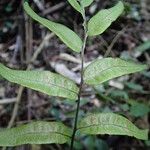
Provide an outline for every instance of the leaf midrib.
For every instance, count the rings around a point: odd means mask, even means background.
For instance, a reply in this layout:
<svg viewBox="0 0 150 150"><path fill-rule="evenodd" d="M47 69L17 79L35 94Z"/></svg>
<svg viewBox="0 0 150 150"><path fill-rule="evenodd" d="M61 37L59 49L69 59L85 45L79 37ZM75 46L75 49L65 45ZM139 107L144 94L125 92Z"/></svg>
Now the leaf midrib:
<svg viewBox="0 0 150 150"><path fill-rule="evenodd" d="M58 36L58 33L60 35L60 38L62 38L63 39L64 37L65 41L70 41L68 43L72 43L72 40L69 40L69 38L66 38L61 32L59 32L59 30L55 27L55 25L61 25L62 27L66 27L65 26L58 23L51 22L50 20L43 18L39 16L38 15L39 19L41 19L41 21L37 21L43 24L42 22L42 19L45 23L47 27L50 30L53 32L55 32L55 33ZM53 27L49 27L48 21L49 22L54 25ZM78 45L75 45L75 48L76 50L78 49L79 50ZM52 28L53 28L54 30L52 31ZM71 44L68 44L71 45ZM69 46L72 47L72 46ZM51 28L51 29L50 28ZM69 29L69 28L68 29ZM57 31L56 30L57 30ZM71 30L70 30L71 31ZM58 31L58 32L57 31Z"/></svg>
<svg viewBox="0 0 150 150"><path fill-rule="evenodd" d="M40 23L44 26L45 26L50 30L56 34L58 36L59 33L61 40L65 39L65 41L69 41L68 43L72 43L72 41L68 38L67 38L60 32L59 31L55 26L56 25L61 25L62 27L66 27L65 26L59 23L56 23L49 20L40 16L33 11L27 3L26 6L28 10L25 11L28 13L29 17L30 16L35 20ZM73 46L75 46L74 49L75 50L78 52L79 52L79 48L77 44L75 45ZM71 32L72 30L67 27ZM71 44L68 45L71 47L72 47ZM44 21L45 25L43 23ZM51 25L52 26L49 25L50 23ZM66 42L64 43L68 44ZM76 35L75 33L74 35Z"/></svg>
<svg viewBox="0 0 150 150"><path fill-rule="evenodd" d="M109 25L113 22L114 22L115 19L112 19L111 21L111 17L108 17L113 13L111 12L115 13L114 12L116 13L119 9L119 11L121 10L117 7L118 8L112 11L112 8L108 9L104 9L99 12L99 14L102 13L103 10L103 12L108 11L106 13L108 14L103 18L103 17L102 15L102 19L105 20L109 21ZM119 16L121 12L120 11L119 15L116 15ZM98 23L96 25L99 25L99 21ZM95 29L92 30L95 31ZM94 24L93 20L92 21ZM114 17L116 18L116 16ZM97 15L98 15L98 14L97 13ZM101 24L100 23L100 25L101 25ZM96 27L97 26L95 26L95 27Z"/></svg>
<svg viewBox="0 0 150 150"><path fill-rule="evenodd" d="M111 124L101 123L99 124L94 124L83 127L80 127L76 130L78 130L90 127L96 126L100 126L104 125L105 127L105 125L109 126L113 126L122 128L127 130L131 132L132 132L133 136L135 132L134 130L130 130L129 128L121 126L122 125ZM103 127L102 126L102 128L103 128ZM137 130L138 130L138 129L137 128Z"/></svg>
<svg viewBox="0 0 150 150"><path fill-rule="evenodd" d="M100 71L99 71L95 74L87 78L84 79L86 80L90 80L92 78L96 78L94 77L98 76L103 73L103 72L113 68L120 68L118 67L123 68L128 67L126 68L136 67L134 66L121 66L115 65L117 66L112 66ZM138 67L138 69L139 69L139 68Z"/></svg>
<svg viewBox="0 0 150 150"><path fill-rule="evenodd" d="M58 134L71 138L71 136L69 135L58 132L54 131L44 131L46 132L43 131L41 132L31 132L27 133L19 134L16 136L21 136L26 135L33 134L37 135L35 134L44 134L49 133Z"/></svg>
<svg viewBox="0 0 150 150"><path fill-rule="evenodd" d="M49 84L56 87L64 89L69 92L71 92L76 94L78 93L74 91L66 88L62 86L56 84L50 83L48 84L44 82L47 87L49 86ZM23 78L23 77L18 76L16 77L20 79L18 80L22 80L22 79L28 82L32 82L34 84L38 83L39 84L43 84L37 80L32 80ZM8 70L4 69L10 76L11 74L11 78L16 79L14 76L14 75L11 71L13 70ZM15 82L14 81L14 83L15 83Z"/></svg>

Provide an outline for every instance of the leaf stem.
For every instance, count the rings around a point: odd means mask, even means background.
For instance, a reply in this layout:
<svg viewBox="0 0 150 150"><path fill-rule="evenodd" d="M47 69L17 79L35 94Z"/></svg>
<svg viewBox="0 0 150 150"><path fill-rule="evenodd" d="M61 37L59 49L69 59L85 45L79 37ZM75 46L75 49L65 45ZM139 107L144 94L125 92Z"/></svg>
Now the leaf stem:
<svg viewBox="0 0 150 150"><path fill-rule="evenodd" d="M81 52L81 79L79 89L77 104L77 107L75 117L73 132L71 139L71 143L70 150L73 150L74 140L75 140L75 136L77 129L78 116L80 107L80 103L82 91L83 86L84 82L83 76L84 72L84 56L86 45L88 35L87 32L87 23L85 13L84 7L83 10L81 11L83 11L82 15L84 22L83 21L84 33L84 38L82 47Z"/></svg>

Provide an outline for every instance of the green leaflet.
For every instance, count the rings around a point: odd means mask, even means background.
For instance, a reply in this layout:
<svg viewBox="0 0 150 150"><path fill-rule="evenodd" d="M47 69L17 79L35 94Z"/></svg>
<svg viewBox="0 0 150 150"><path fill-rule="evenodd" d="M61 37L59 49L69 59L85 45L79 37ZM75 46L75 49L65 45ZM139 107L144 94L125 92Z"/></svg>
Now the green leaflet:
<svg viewBox="0 0 150 150"><path fill-rule="evenodd" d="M67 27L61 24L53 22L47 19L41 17L36 14L31 8L27 2L24 2L24 9L28 15L38 22L40 23L56 34L66 45L74 51L76 52L80 52L82 47L82 42L78 35Z"/></svg>
<svg viewBox="0 0 150 150"><path fill-rule="evenodd" d="M79 12L82 13L82 9L80 5L77 1L78 0L68 0L68 1L73 8Z"/></svg>
<svg viewBox="0 0 150 150"><path fill-rule="evenodd" d="M81 0L81 2L80 3L76 0L68 0L68 1L73 8L82 14L82 7L80 6L87 7L94 1L92 0ZM81 5L79 4L81 3Z"/></svg>
<svg viewBox="0 0 150 150"><path fill-rule="evenodd" d="M130 114L135 117L142 117L146 115L150 112L150 107L148 105L140 103L135 103L137 104L132 104L132 106L130 108Z"/></svg>
<svg viewBox="0 0 150 150"><path fill-rule="evenodd" d="M138 51L142 53L146 51L146 50L150 50L150 40L149 40L145 42L144 43L134 49L134 51Z"/></svg>
<svg viewBox="0 0 150 150"><path fill-rule="evenodd" d="M81 3L83 7L89 7L87 6L91 5L91 3L95 0L81 0Z"/></svg>
<svg viewBox="0 0 150 150"><path fill-rule="evenodd" d="M87 84L91 85L95 85L100 84L104 82L114 78L117 77L124 75L141 71L145 69L147 69L147 65L142 65L131 62L126 61L118 58L104 58L102 59L98 59L93 62L86 68L85 67L84 75L84 79Z"/></svg>
<svg viewBox="0 0 150 150"><path fill-rule="evenodd" d="M148 138L148 130L141 130L139 129L132 123L127 119L125 117L112 113L101 113L97 114L92 114L84 118L79 122L78 127L79 132L86 134L102 134L119 135L123 135L132 136L139 139L143 140L147 140Z"/></svg>
<svg viewBox="0 0 150 150"><path fill-rule="evenodd" d="M23 71L13 70L6 67L2 64L0 64L0 75L4 78L11 82L16 83L29 88L39 91L52 96L58 96L75 100L77 99L78 88L74 82L60 75L47 71Z"/></svg>
<svg viewBox="0 0 150 150"><path fill-rule="evenodd" d="M66 127L64 124L57 122L52 122L36 121L38 122L34 122L24 125L15 128L7 129L1 129L0 132L0 146L14 146L26 144L46 144L55 143L62 144L67 142L70 138L72 133L70 128Z"/></svg>
<svg viewBox="0 0 150 150"><path fill-rule="evenodd" d="M89 20L88 25L88 34L89 36L93 36L101 34L110 26L112 22L113 22L120 16L124 9L124 6L122 2L120 2L122 1L118 2L118 4L113 7L109 9L105 9L100 11L94 16Z"/></svg>

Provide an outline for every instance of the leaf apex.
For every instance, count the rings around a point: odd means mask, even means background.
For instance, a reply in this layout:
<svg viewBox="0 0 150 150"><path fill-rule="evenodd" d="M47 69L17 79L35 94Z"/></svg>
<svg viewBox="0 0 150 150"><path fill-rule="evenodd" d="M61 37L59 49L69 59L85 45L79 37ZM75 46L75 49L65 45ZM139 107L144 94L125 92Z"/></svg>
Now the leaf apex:
<svg viewBox="0 0 150 150"><path fill-rule="evenodd" d="M124 9L124 5L122 1L119 1L116 5L112 7L107 9L103 9L99 11L96 15L91 18L88 23L88 35L90 36L94 36L102 34L116 19L121 15Z"/></svg>

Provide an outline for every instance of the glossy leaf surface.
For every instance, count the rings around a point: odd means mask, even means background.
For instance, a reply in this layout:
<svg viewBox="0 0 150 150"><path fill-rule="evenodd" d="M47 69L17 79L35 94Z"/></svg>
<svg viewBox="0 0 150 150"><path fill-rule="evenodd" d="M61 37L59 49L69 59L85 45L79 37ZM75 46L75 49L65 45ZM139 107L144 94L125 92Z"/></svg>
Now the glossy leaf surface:
<svg viewBox="0 0 150 150"><path fill-rule="evenodd" d="M45 122L40 121L36 122L33 122L25 125L21 125L21 126L9 129L1 129L0 132L0 146L14 146L26 144L44 144L57 143L62 144L70 140L71 134L72 133L70 128L67 127L61 123L57 122Z"/></svg>
<svg viewBox="0 0 150 150"><path fill-rule="evenodd" d="M78 127L78 131L85 134L90 134L94 135L101 134L120 135L123 135L132 136L139 139L146 140L148 139L148 130L142 130L138 128L132 123L129 120L122 116L117 114L111 113L101 113L97 114L92 114L84 118L79 122Z"/></svg>
<svg viewBox="0 0 150 150"><path fill-rule="evenodd" d="M98 59L93 62L86 68L85 67L84 78L85 82L90 85L95 85L100 84L104 82L114 78L117 77L124 75L141 71L145 69L147 69L147 65L136 64L136 63L131 62L123 60L119 58L104 58L102 59Z"/></svg>
<svg viewBox="0 0 150 150"><path fill-rule="evenodd" d="M68 1L72 7L76 10L81 13L82 11L82 9L80 5L77 1L78 0L68 0Z"/></svg>
<svg viewBox="0 0 150 150"><path fill-rule="evenodd" d="M76 52L80 52L82 47L82 42L80 38L77 34L67 27L61 24L53 22L47 19L41 17L36 14L32 9L27 2L24 2L24 9L28 15L38 22L42 24L42 25L46 27L57 35L66 45L74 51Z"/></svg>
<svg viewBox="0 0 150 150"><path fill-rule="evenodd" d="M101 34L109 27L112 23L113 22L120 16L124 9L124 6L122 2L120 2L122 1L118 2L118 4L111 8L102 10L100 11L94 16L89 20L88 25L88 34L89 36L93 36Z"/></svg>
<svg viewBox="0 0 150 150"><path fill-rule="evenodd" d="M27 71L13 70L6 67L2 64L0 64L0 75L4 78L11 82L16 83L29 88L39 91L52 96L58 96L75 100L77 99L78 88L74 82L60 75L47 71Z"/></svg>

